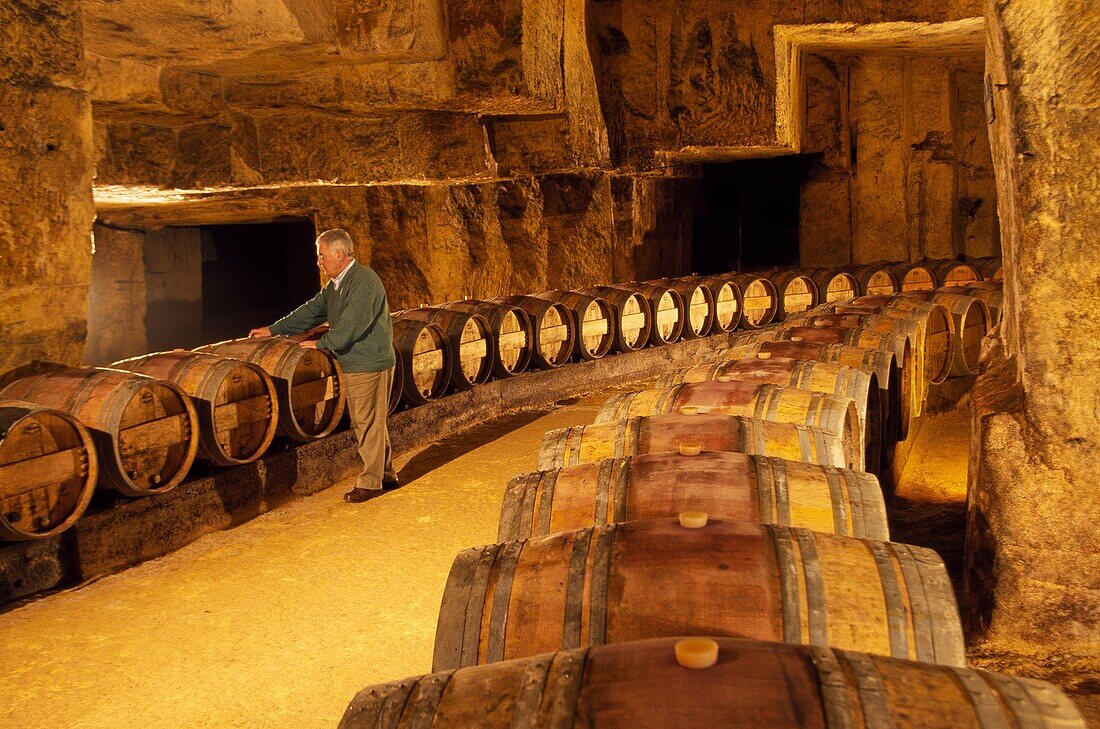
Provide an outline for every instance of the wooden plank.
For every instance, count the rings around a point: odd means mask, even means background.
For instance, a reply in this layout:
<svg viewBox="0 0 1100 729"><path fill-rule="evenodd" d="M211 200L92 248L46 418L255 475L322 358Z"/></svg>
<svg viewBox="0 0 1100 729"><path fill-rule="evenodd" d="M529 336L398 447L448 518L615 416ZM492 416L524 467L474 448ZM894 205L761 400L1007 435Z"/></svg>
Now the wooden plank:
<svg viewBox="0 0 1100 729"><path fill-rule="evenodd" d="M123 458L149 450L151 445L161 450L169 445L186 441L189 433L189 415L185 412L175 415L153 420L121 430L118 436L119 449Z"/></svg>
<svg viewBox="0 0 1100 729"><path fill-rule="evenodd" d="M246 399L222 404L215 407L214 411L213 422L215 432L220 433L233 430L242 425L257 422L267 421L271 419L273 406L272 399L266 394Z"/></svg>
<svg viewBox="0 0 1100 729"><path fill-rule="evenodd" d="M293 409L297 410L333 399L335 395L335 377L329 376L291 386L291 401Z"/></svg>
<svg viewBox="0 0 1100 729"><path fill-rule="evenodd" d="M87 459L83 448L73 448L0 466L0 499L13 498L43 488L53 486L76 477L84 476L87 472Z"/></svg>

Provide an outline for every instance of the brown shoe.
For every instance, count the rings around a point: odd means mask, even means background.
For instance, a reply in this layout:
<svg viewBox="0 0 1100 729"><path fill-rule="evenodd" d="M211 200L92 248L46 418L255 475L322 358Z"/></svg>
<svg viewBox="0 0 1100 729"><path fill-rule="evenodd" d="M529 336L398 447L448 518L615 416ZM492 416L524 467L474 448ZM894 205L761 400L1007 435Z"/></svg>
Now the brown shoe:
<svg viewBox="0 0 1100 729"><path fill-rule="evenodd" d="M381 489L372 490L355 487L344 495L344 500L349 503L361 503L366 501L381 493Z"/></svg>

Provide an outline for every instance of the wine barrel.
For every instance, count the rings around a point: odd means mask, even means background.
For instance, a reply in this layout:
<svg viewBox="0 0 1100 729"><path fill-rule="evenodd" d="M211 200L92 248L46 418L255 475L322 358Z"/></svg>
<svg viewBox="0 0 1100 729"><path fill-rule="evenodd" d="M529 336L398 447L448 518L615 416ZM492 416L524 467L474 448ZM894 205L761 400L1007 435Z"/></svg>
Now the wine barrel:
<svg viewBox="0 0 1100 729"><path fill-rule="evenodd" d="M774 285L765 278L748 274L729 274L727 278L737 285L742 293L742 318L741 325L747 329L757 329L766 326L776 319L779 303L778 293Z"/></svg>
<svg viewBox="0 0 1100 729"><path fill-rule="evenodd" d="M679 413L688 415L702 413L740 416L810 426L841 437L845 447L845 466L865 470L865 447L881 448L879 441L869 442L878 435L865 428L854 402L849 398L839 398L821 393L752 382L729 381L686 384L619 394L608 399L596 414L595 424L609 423L630 418Z"/></svg>
<svg viewBox="0 0 1100 729"><path fill-rule="evenodd" d="M404 384L404 376L405 368L403 364L401 352L394 346L395 363L388 403L388 413L392 414L400 406ZM309 341L318 341L329 329L328 324L323 324L302 334L289 336L288 340L296 342Z"/></svg>
<svg viewBox="0 0 1100 729"><path fill-rule="evenodd" d="M693 283L706 286L711 290L714 302L715 311L714 324L711 331L720 332L730 332L736 329L741 322L742 314L742 295L739 286L728 277L720 276L703 276L693 275L682 278Z"/></svg>
<svg viewBox="0 0 1100 729"><path fill-rule="evenodd" d="M955 350L952 319L946 307L932 302L921 302L906 296L884 296L880 297L866 296L838 306L838 314L855 313L881 315L904 320L916 326L912 343L923 361L923 366L918 366L917 371L927 382L938 384L944 381L949 373ZM889 331L888 324L879 321L881 331ZM868 320L874 328L877 320Z"/></svg>
<svg viewBox="0 0 1100 729"><path fill-rule="evenodd" d="M714 295L710 287L703 283L690 280L686 278L665 278L646 282L651 284L670 288L679 294L684 304L684 324L681 336L686 339L700 338L707 335L714 329L716 313Z"/></svg>
<svg viewBox="0 0 1100 729"><path fill-rule="evenodd" d="M893 264L879 262L875 264L857 265L845 267L841 270L845 271L854 277L858 283L859 295L885 296L893 294L901 290L900 278L895 275Z"/></svg>
<svg viewBox="0 0 1100 729"><path fill-rule="evenodd" d="M518 307L481 300L460 300L442 304L441 308L480 315L486 318L490 325L495 341L493 367L493 374L499 378L507 378L524 371L530 363L532 352L533 333L530 317Z"/></svg>
<svg viewBox="0 0 1100 729"><path fill-rule="evenodd" d="M578 289L577 293L587 296L597 297L607 302L613 311L615 322L613 327L615 349L620 352L636 351L644 347L649 340L653 324L652 312L648 301L641 294L608 286L594 286Z"/></svg>
<svg viewBox="0 0 1100 729"><path fill-rule="evenodd" d="M937 288L941 287L962 286L980 282L984 280L982 275L974 266L955 260L937 260L928 263L928 267L934 274Z"/></svg>
<svg viewBox="0 0 1100 729"><path fill-rule="evenodd" d="M670 387L681 384L713 381L769 384L781 387L823 393L842 399L847 398L853 400L861 420L860 433L871 433L867 442L862 444L866 459L866 470L878 475L881 465L881 448L875 448L873 444L881 444L889 415L888 404L883 399L874 370L852 367L819 361L767 356L755 356L700 365L665 376L658 381L659 387Z"/></svg>
<svg viewBox="0 0 1100 729"><path fill-rule="evenodd" d="M847 272L821 268L805 272L814 282L820 294L819 301L823 303L830 303L846 301L860 295L861 291L860 285L856 278Z"/></svg>
<svg viewBox="0 0 1100 729"><path fill-rule="evenodd" d="M886 403L886 422L889 429L896 426L896 430L883 433L883 443L888 446L894 438L904 440L907 436L910 402L915 385L912 358L907 358L899 361L891 351L868 349L847 345L810 342L781 340L734 347L724 354L725 359L736 359L753 356L760 358L776 357L831 362L874 372L880 388L881 400Z"/></svg>
<svg viewBox="0 0 1100 729"><path fill-rule="evenodd" d="M948 293L955 293L974 297L983 301L989 309L990 315L990 329L1002 321L1003 303L1003 287L1001 283L989 281L962 287L950 287L937 290Z"/></svg>
<svg viewBox="0 0 1100 729"><path fill-rule="evenodd" d="M278 398L279 429L281 433L296 442L307 442L326 436L336 428L344 412L346 400L346 389L342 371L335 357L325 350L304 349L285 337L230 340L198 347L194 351L245 361L260 366L273 380Z"/></svg>
<svg viewBox="0 0 1100 729"><path fill-rule="evenodd" d="M953 334L955 342L955 355L952 361L951 375L960 376L977 374L982 340L990 328L991 316L988 308L982 300L963 294L933 291L908 292L905 296L925 301L930 301L945 306L950 313L953 321Z"/></svg>
<svg viewBox="0 0 1100 729"><path fill-rule="evenodd" d="M963 637L952 587L940 557L934 551L916 546L831 535L798 528L711 518L703 528L684 528L673 518L613 524L466 550L456 557L447 581L437 625L433 670L437 671L567 649L673 635L714 635L826 646L954 666L965 665Z"/></svg>
<svg viewBox="0 0 1100 729"><path fill-rule="evenodd" d="M53 536L71 527L87 508L96 484L99 468L93 440L87 429L71 414L24 401L5 399L0 401L0 540L29 540Z"/></svg>
<svg viewBox="0 0 1100 729"><path fill-rule="evenodd" d="M712 414L675 414L622 420L615 423L568 427L549 431L543 435L538 464L539 470L549 470L588 463L606 458L673 451L686 447L710 451L741 452L840 467L847 466L845 450L840 438L819 428L743 417Z"/></svg>
<svg viewBox="0 0 1100 729"><path fill-rule="evenodd" d="M739 521L780 524L857 537L885 540L889 538L883 495L877 479L868 473L775 458L727 452L706 452L689 457L676 453L647 454L516 476L508 483L501 509L497 541L503 542L610 523L675 516L684 511L701 511L716 517Z"/></svg>
<svg viewBox="0 0 1100 729"><path fill-rule="evenodd" d="M367 687L354 696L342 718L340 729L428 726L438 729L545 727L619 729L699 727L730 729L829 729L883 727L937 729L1023 727L1034 729L1086 729L1087 724L1069 697L1052 684L1038 680L828 648L716 637L717 664L703 669L687 669L676 660L677 636L582 648L449 671Z"/></svg>
<svg viewBox="0 0 1100 729"><path fill-rule="evenodd" d="M612 285L612 287L642 295L649 303L653 323L650 331L649 344L660 345L678 341L683 333L685 316L685 302L679 292L669 287L647 283L630 282Z"/></svg>
<svg viewBox="0 0 1100 729"><path fill-rule="evenodd" d="M775 319L779 321L784 321L789 317L806 311L817 305L819 297L817 285L808 275L795 271L777 271L767 273L767 278L774 286L778 295Z"/></svg>
<svg viewBox="0 0 1100 729"><path fill-rule="evenodd" d="M494 333L487 318L477 313L434 307L424 307L400 311L394 318L418 321L437 325L442 332L446 346L450 352L452 364L450 382L453 389L464 390L488 380L492 373L496 358Z"/></svg>
<svg viewBox="0 0 1100 729"><path fill-rule="evenodd" d="M907 337L886 332L878 332L866 329L853 329L841 327L793 326L779 327L776 339L787 339L793 341L802 341L843 344L868 349L890 350L900 360L907 356L910 346Z"/></svg>
<svg viewBox="0 0 1100 729"><path fill-rule="evenodd" d="M604 357L616 342L616 317L612 306L603 298L573 291L563 290L551 290L533 296L562 304L571 313L576 331L575 353L580 360L595 360Z"/></svg>
<svg viewBox="0 0 1100 729"><path fill-rule="evenodd" d="M147 375L176 384L192 398L199 420L199 456L219 466L232 466L251 462L264 454L273 440L279 423L278 400L274 383L269 375L256 365L239 360L208 354L178 350L146 355L113 363L110 367Z"/></svg>
<svg viewBox="0 0 1100 729"><path fill-rule="evenodd" d="M0 397L22 400L66 412L76 417L91 433L99 461L99 476L103 484L127 496L142 496L169 491L183 480L196 457L199 445L199 425L195 408L188 396L175 384L139 374L104 368L74 368L17 380L0 392Z"/></svg>
<svg viewBox="0 0 1100 729"><path fill-rule="evenodd" d="M890 265L890 270L897 280L899 285L899 292L931 290L936 287L936 276L927 265L911 263L897 263Z"/></svg>
<svg viewBox="0 0 1100 729"><path fill-rule="evenodd" d="M1002 258L998 256L994 257L981 257L973 259L969 261L970 265L977 269L982 277L981 281L1003 281L1003 275Z"/></svg>
<svg viewBox="0 0 1100 729"><path fill-rule="evenodd" d="M395 374L395 383L399 378L402 383L401 400L411 406L420 405L439 398L444 394L451 380L452 358L451 350L446 345L444 334L438 325L418 320L400 318L401 312L395 312L393 320L393 338L396 355L396 367L400 367L401 375Z"/></svg>
<svg viewBox="0 0 1100 729"><path fill-rule="evenodd" d="M525 312L532 322L532 363L536 366L546 369L556 368L567 362L573 353L576 333L572 316L567 308L558 303L531 296L515 295L493 298L491 302L515 307Z"/></svg>

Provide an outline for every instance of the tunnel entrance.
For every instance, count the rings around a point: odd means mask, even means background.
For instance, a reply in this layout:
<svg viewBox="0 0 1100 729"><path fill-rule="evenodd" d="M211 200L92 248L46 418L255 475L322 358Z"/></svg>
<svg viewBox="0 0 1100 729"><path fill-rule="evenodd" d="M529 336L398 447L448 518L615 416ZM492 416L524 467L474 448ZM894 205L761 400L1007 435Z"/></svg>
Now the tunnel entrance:
<svg viewBox="0 0 1100 729"><path fill-rule="evenodd" d="M799 230L800 188L812 158L809 154L702 165L702 203L694 219L692 249L692 272L707 274L736 270L756 270L778 266L794 266L799 264Z"/></svg>
<svg viewBox="0 0 1100 729"><path fill-rule="evenodd" d="M243 336L253 327L270 324L314 295L319 288L319 272L316 264L315 227L309 220L288 221L256 224L214 225L201 227L202 321L202 338L208 342Z"/></svg>

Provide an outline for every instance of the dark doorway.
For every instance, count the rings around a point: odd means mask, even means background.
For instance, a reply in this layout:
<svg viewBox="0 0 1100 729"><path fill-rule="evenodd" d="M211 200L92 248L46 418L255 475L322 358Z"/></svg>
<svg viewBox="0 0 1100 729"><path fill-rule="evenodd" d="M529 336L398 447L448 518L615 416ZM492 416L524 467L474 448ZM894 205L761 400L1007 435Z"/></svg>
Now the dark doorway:
<svg viewBox="0 0 1100 729"><path fill-rule="evenodd" d="M251 328L270 324L313 296L319 290L320 280L316 263L315 228L308 219L289 222L202 226L202 321L203 339L209 342L244 336Z"/></svg>
<svg viewBox="0 0 1100 729"><path fill-rule="evenodd" d="M813 158L807 155L781 157L702 165L703 202L694 220L692 250L692 271L703 274L742 270L750 271L779 266L794 266L799 264L799 229L800 187Z"/></svg>

